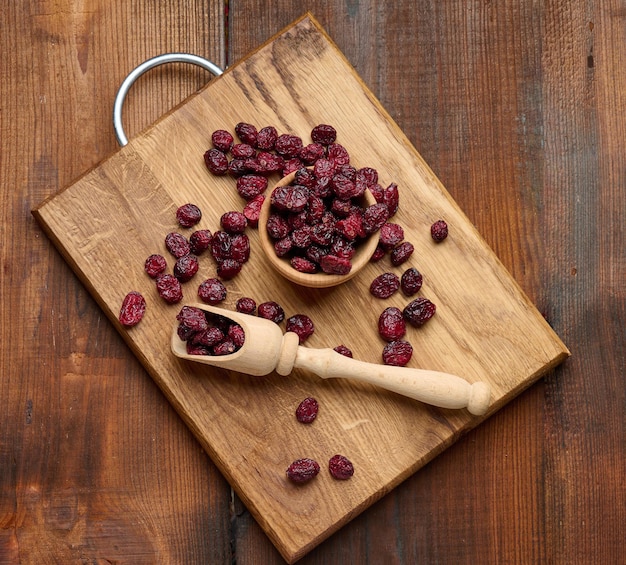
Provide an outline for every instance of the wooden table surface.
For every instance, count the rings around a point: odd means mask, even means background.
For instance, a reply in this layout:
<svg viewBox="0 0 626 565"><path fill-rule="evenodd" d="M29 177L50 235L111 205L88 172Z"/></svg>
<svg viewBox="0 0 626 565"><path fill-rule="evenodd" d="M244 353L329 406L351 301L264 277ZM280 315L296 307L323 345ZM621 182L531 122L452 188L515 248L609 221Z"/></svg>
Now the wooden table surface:
<svg viewBox="0 0 626 565"><path fill-rule="evenodd" d="M286 2L175 0L166 3L141 0L25 0L7 3L1 12L0 159L2 270L0 281L2 347L0 377L0 564L83 563L282 564L278 553L31 215L32 209L118 149L110 118L114 97L127 72L143 61L163 52L182 51L203 55L222 67L235 62L310 9L572 352L571 358L303 558L300 563L608 563L622 563L626 552L626 333L626 239L622 228L626 202L626 4L622 1L502 1ZM123 111L127 135L133 136L211 79L207 72L178 63L148 72L132 88Z"/></svg>

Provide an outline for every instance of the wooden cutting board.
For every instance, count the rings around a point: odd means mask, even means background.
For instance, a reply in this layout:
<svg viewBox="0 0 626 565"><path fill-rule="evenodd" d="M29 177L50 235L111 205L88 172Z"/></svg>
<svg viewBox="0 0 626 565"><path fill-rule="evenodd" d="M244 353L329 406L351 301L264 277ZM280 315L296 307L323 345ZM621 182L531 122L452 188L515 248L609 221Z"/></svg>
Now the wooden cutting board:
<svg viewBox="0 0 626 565"><path fill-rule="evenodd" d="M307 14L236 65L70 186L41 204L33 213L58 248L287 561L292 563L381 497L567 357L569 353L400 130L315 20ZM256 230L248 228L253 255L238 277L228 283L227 309L241 296L280 302L287 314L307 313L317 327L307 346L320 348L346 344L358 359L380 364L383 342L377 332L377 317L386 306L403 307L410 300L399 293L384 301L369 295L369 283L385 270L399 273L412 265L425 275L421 294L437 304L437 315L421 329L411 328L406 336L416 350L409 366L452 372L472 382L482 380L492 387L492 404L486 417L473 417L467 412L434 408L373 387L340 380L325 381L299 370L289 377L274 375L256 378L177 360L169 351L170 330L181 305L167 306L157 295L153 281L142 271L145 258L154 252L166 255L163 236L178 229L174 210L189 201L203 209L200 227L217 230L221 213L244 207L231 177L212 177L202 163L214 129L232 130L240 120L300 135L308 142L311 128L320 122L334 125L355 166L377 168L383 186L395 181L401 190L400 210L395 218L416 248L412 259L401 267L392 267L388 257L371 265L344 286L323 290L295 287L271 271L263 259ZM129 290L141 291L149 304L144 321L128 331L116 320L123 297ZM284 473L292 459L311 456L322 464L322 471L313 482L299 487L289 483ZM325 468L329 458L339 452L353 461L356 474L348 481L334 481ZM311 426L300 425L293 416L297 404L307 396L317 397L322 409ZM198 283L216 273L214 261L203 255L198 275L184 286L184 303L195 302ZM441 217L450 225L450 237L439 246L430 239L429 225Z"/></svg>

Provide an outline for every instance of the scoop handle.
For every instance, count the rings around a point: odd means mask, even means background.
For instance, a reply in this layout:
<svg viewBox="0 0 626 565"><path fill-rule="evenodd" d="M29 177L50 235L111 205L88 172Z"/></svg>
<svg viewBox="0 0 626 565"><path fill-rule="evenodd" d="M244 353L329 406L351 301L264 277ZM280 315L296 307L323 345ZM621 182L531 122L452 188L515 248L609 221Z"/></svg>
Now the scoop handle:
<svg viewBox="0 0 626 565"><path fill-rule="evenodd" d="M476 415L484 415L489 407L491 393L488 385L482 382L470 383L455 375L434 371L369 363L353 359L338 353L332 349L315 349L298 346L294 367L310 370L322 378L348 378L372 384L434 406L456 409L467 408L470 413Z"/></svg>

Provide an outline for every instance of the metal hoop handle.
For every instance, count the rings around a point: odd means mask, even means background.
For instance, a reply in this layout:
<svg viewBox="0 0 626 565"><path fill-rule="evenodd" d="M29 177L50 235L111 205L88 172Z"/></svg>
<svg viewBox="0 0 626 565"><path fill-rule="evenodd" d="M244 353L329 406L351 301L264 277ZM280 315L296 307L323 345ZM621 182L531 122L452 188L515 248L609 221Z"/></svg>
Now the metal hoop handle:
<svg viewBox="0 0 626 565"><path fill-rule="evenodd" d="M128 144L128 140L123 129L122 120L122 109L125 98L129 90L135 81L142 75L149 70L155 67L163 64L180 62L193 64L201 67L213 74L214 76L218 76L224 73L222 69L210 61L199 56L186 53L167 53L149 59L142 63L129 73L122 83L115 98L113 109L113 125L118 144L123 147Z"/></svg>

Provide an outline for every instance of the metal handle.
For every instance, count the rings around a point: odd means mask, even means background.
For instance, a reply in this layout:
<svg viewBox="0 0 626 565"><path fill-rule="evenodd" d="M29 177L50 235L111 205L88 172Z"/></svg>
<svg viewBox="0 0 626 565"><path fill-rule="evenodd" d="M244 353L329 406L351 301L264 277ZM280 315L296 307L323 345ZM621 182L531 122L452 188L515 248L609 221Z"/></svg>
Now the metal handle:
<svg viewBox="0 0 626 565"><path fill-rule="evenodd" d="M162 64L180 62L193 64L201 67L213 74L214 76L218 76L224 73L222 69L210 61L199 56L186 53L170 53L157 56L147 60L130 72L122 83L115 98L113 109L113 125L116 137L120 146L125 146L128 142L122 123L122 109L125 98L129 90L135 81L142 75L149 70Z"/></svg>

